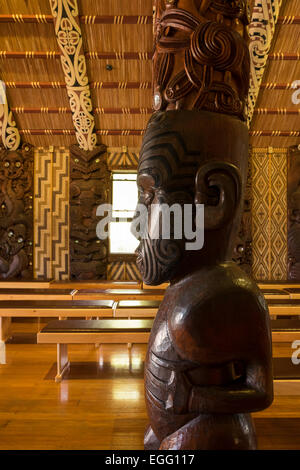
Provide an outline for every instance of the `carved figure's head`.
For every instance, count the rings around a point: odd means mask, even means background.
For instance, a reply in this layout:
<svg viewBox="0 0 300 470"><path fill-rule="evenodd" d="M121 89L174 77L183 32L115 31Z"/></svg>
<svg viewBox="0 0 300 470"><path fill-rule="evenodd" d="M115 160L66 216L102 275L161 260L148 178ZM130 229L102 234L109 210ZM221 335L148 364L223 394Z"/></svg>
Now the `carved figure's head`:
<svg viewBox="0 0 300 470"><path fill-rule="evenodd" d="M9 179L16 179L21 177L24 172L24 159L23 155L19 152L7 152L3 159L1 163L3 168L4 176Z"/></svg>
<svg viewBox="0 0 300 470"><path fill-rule="evenodd" d="M7 254L9 256L13 256L19 252L25 246L26 240L27 229L25 225L21 223L18 223L9 227L8 227L3 237L3 241L6 248Z"/></svg>
<svg viewBox="0 0 300 470"><path fill-rule="evenodd" d="M142 146L138 170L139 202L147 207L148 215L148 229L146 237L141 240L137 253L137 263L145 283L156 285L175 278L191 270L204 264L220 262L231 258L235 236L239 227L242 199L241 195L247 174L248 142L248 134L246 126L239 119L203 111L168 111L154 114L148 125ZM171 205L178 204L181 208L182 226L184 226L184 204L191 204L194 217L196 212L196 204L204 204L205 209L204 224L205 236L204 247L197 251L187 251L185 236L178 239L174 236L175 230L175 219L171 217L170 239L152 237L153 228L160 223L157 208L163 204Z"/></svg>

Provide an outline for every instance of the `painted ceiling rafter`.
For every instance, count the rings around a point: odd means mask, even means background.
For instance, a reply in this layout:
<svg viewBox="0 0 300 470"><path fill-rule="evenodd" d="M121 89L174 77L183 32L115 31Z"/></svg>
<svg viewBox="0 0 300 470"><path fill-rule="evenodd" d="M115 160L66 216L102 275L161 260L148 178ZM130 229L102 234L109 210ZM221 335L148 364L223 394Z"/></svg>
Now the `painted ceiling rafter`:
<svg viewBox="0 0 300 470"><path fill-rule="evenodd" d="M61 61L63 70L65 77L67 91L69 99L76 136L79 146L82 150L91 151L97 146L97 136L95 130L95 125L89 81L87 74L86 61L83 48L83 41L79 18L79 13L77 0L49 0L52 14L54 19L55 32L61 52Z"/></svg>
<svg viewBox="0 0 300 470"><path fill-rule="evenodd" d="M282 2L282 0L255 0L254 3L252 16L249 28L250 42L249 47L251 59L250 86L248 100L248 125L250 125L261 84L264 72L268 58L277 21L279 17L279 13Z"/></svg>

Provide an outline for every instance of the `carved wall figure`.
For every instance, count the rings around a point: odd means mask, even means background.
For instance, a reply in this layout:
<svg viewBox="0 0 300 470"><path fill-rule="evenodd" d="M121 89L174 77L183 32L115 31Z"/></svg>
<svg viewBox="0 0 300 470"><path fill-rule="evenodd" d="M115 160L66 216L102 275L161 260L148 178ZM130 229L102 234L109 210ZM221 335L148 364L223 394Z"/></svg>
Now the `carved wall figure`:
<svg viewBox="0 0 300 470"><path fill-rule="evenodd" d="M24 144L20 150L10 151L0 148L0 230L0 279L24 279L33 277L32 271L33 229L33 148L28 144Z"/></svg>
<svg viewBox="0 0 300 470"><path fill-rule="evenodd" d="M106 146L101 146L92 151L83 151L76 145L71 146L70 171L70 278L79 280L90 279L100 279L106 277L106 273L108 250L108 242L97 239L96 230L96 226L100 219L96 215L97 207L109 200L110 180L110 173L108 172L105 153L106 151Z"/></svg>
<svg viewBox="0 0 300 470"><path fill-rule="evenodd" d="M288 235L288 279L294 281L300 281L300 146L295 146L290 148L288 156Z"/></svg>
<svg viewBox="0 0 300 470"><path fill-rule="evenodd" d="M271 331L267 306L263 296L252 279L232 260L239 230L247 176L249 147L245 111L245 104L249 83L249 55L246 42L247 2L240 0L156 0L154 74L154 106L157 111L149 121L141 149L138 171L139 202L148 208L148 232L140 242L137 252L137 263L145 283L154 285L171 281L158 311L150 336L145 364L145 394L149 423L144 442L146 449L180 450L213 449L256 449L255 430L250 413L269 407L273 398ZM195 225L199 223L196 210L197 204L204 204L204 245L202 249L192 249L185 238L176 239L174 217L168 239L153 236L154 227L159 227L159 208L176 203L180 205L184 214L184 204L192 204ZM176 223L184 223L184 215L179 215Z"/></svg>

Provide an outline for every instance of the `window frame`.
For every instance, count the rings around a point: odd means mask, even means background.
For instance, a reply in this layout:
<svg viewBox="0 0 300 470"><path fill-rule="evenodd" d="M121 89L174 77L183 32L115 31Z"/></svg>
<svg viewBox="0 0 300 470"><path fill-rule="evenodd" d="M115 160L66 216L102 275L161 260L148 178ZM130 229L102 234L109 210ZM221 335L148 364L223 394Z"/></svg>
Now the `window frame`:
<svg viewBox="0 0 300 470"><path fill-rule="evenodd" d="M109 237L109 261L113 262L114 261L136 261L136 253L111 252L111 248L110 235ZM114 196L114 181L126 181L126 179L122 179L118 180L114 179L114 175L122 174L123 175L137 175L137 170L133 171L134 170L121 170L117 169L111 172L111 196L112 212L114 212L113 206ZM125 217L112 217L110 223L116 223L125 222L131 223L133 219L133 215L132 217L123 218ZM134 182L136 185L136 180L127 180ZM121 212L126 212L126 209ZM131 210L127 212L132 212ZM110 232L110 226L109 229Z"/></svg>

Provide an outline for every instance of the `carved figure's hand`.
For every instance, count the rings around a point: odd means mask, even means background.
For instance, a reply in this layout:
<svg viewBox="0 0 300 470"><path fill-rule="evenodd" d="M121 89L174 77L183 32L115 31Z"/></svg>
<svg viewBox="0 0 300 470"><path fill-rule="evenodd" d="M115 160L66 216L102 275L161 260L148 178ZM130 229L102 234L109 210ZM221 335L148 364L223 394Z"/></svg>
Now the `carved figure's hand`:
<svg viewBox="0 0 300 470"><path fill-rule="evenodd" d="M166 404L166 409L171 410L176 414L183 414L188 413L189 398L191 393L192 385L189 381L184 372L178 371L172 371L168 384L169 395Z"/></svg>

